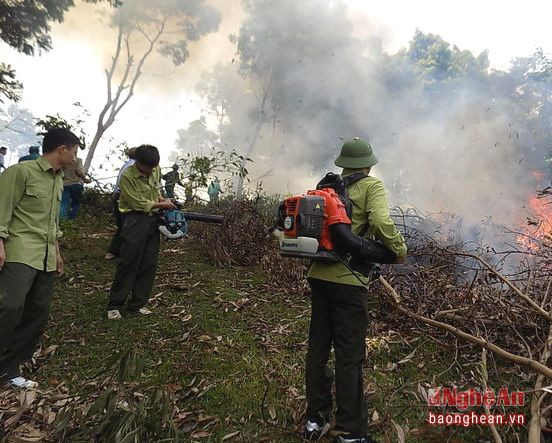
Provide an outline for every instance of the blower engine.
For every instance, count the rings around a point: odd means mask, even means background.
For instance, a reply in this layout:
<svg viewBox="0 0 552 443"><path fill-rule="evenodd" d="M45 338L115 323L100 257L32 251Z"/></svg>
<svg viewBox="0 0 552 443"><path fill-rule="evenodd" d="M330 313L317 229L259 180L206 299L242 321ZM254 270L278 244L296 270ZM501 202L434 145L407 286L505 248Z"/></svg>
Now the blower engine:
<svg viewBox="0 0 552 443"><path fill-rule="evenodd" d="M350 259L360 263L395 263L396 255L381 243L363 237L367 230L366 226L359 235L352 234L350 215L352 210L352 206L347 193L347 186L367 176L361 173L341 178L338 174L328 173L318 185L316 190L309 190L306 195L294 196L286 199L280 204L278 227L282 230L283 234L280 239L280 254L285 257L307 258L316 261L331 263Z"/></svg>
<svg viewBox="0 0 552 443"><path fill-rule="evenodd" d="M159 224L158 229L162 235L169 239L177 239L183 237L188 231L187 221L198 221L212 223L222 224L225 217L216 215L188 212L181 211L182 204L178 202L174 201L177 208L176 210L164 210L159 212Z"/></svg>

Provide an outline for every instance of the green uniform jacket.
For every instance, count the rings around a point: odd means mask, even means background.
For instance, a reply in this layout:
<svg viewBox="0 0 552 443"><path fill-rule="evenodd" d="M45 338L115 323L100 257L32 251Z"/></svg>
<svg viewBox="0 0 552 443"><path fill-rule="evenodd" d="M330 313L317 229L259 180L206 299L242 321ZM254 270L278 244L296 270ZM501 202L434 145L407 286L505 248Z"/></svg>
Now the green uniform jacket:
<svg viewBox="0 0 552 443"><path fill-rule="evenodd" d="M55 240L62 234L59 228L59 211L61 198L63 190L63 174L61 170L55 172L49 162L40 156L36 161L27 161L11 166L0 175L0 237L4 242L6 257L6 262L22 263L41 271L55 271L57 267Z"/></svg>
<svg viewBox="0 0 552 443"><path fill-rule="evenodd" d="M352 223L351 228L353 233L358 235L364 226L368 223L370 227L365 237L380 240L398 256L405 256L407 249L403 236L396 228L389 214L389 209L383 182L377 178L369 176L354 183L348 187L348 193L353 206L351 219ZM308 277L333 282L357 286L362 286L358 279L341 263L329 263L313 262L308 273ZM350 175L353 171L344 169L342 176Z"/></svg>
<svg viewBox="0 0 552 443"><path fill-rule="evenodd" d="M135 211L149 213L157 211L156 209L152 209L153 205L158 202L161 196L160 189L161 172L159 167L154 168L149 178L143 175L135 164L125 170L121 178L119 185L121 194L119 201L119 209L121 213L125 213Z"/></svg>

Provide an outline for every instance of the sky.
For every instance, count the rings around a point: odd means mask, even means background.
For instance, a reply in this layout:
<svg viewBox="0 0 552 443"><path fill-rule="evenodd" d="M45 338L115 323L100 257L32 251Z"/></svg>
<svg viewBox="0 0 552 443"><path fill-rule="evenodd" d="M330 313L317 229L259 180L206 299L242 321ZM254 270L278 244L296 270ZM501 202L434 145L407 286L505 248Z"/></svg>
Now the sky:
<svg viewBox="0 0 552 443"><path fill-rule="evenodd" d="M377 34L381 37L384 50L394 52L407 45L416 29L440 35L446 40L460 47L477 53L488 49L491 67L506 70L511 59L530 54L541 46L547 54L552 51L548 21L552 14L552 1L526 0L521 8L519 2L419 0L415 2L402 0L371 1L365 0L347 0L350 16L359 37ZM105 94L105 68L115 41L98 6L80 4L67 14L65 22L53 28L53 50L34 57L19 54L4 44L0 44L0 59L12 65L25 88L20 106L29 109L37 117L58 113L68 117L75 114L74 102L80 102L91 114L86 124L87 133L93 134L96 116L101 108ZM159 146L165 165L174 146L177 131L201 116L202 103L193 90L203 72L219 62L227 62L234 57L234 49L228 38L231 33L237 33L243 16L240 0L209 0L222 12L222 21L218 32L207 36L191 47L191 57L183 67L175 68L169 65L155 66L148 65L133 97L107 135L115 140L101 143L97 156L100 162L111 145L124 141L131 145L150 143ZM179 92L160 86L169 85L178 81Z"/></svg>

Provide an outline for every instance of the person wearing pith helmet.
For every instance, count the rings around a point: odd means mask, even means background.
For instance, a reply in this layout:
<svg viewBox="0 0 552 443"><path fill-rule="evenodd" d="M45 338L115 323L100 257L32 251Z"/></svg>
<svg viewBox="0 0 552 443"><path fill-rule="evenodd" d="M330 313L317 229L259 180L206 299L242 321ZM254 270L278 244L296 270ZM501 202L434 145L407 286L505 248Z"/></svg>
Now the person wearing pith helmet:
<svg viewBox="0 0 552 443"><path fill-rule="evenodd" d="M343 168L358 169L370 168L377 164L378 160L374 153L370 143L357 137L345 142L341 149L341 153L335 161L335 165Z"/></svg>
<svg viewBox="0 0 552 443"><path fill-rule="evenodd" d="M364 397L362 366L365 359L365 338L369 320L365 306L366 299L369 295L365 284L341 263L326 263L313 261L308 273L308 280L311 290L311 316L306 367L307 419L305 430L306 438L316 439L323 433L333 408L332 387L335 377L337 410L335 420L335 429L338 434L335 441L339 443L367 443L374 442L367 432L367 407ZM371 168L379 162L370 144L363 139L355 138L343 144L335 165L342 168L342 177L361 172L366 176L354 182L346 188L352 204L351 228L354 234L379 240L396 254L398 263L404 262L407 248L403 237L390 217L384 186L381 180L371 175ZM335 376L327 365L332 345L335 353Z"/></svg>

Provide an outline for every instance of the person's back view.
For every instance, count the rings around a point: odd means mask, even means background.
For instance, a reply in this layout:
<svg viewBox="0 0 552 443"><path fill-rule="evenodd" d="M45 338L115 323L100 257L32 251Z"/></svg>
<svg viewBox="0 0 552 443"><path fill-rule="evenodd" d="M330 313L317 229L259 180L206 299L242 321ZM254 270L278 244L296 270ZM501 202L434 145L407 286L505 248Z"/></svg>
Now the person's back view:
<svg viewBox="0 0 552 443"><path fill-rule="evenodd" d="M31 146L29 149L29 154L24 156L20 157L18 161L20 163L25 161L29 161L36 160L39 156L39 147L37 146Z"/></svg>
<svg viewBox="0 0 552 443"><path fill-rule="evenodd" d="M365 306L368 293L362 276L354 274L342 263L324 263L314 261L309 270L308 281L311 288L311 312L306 369L307 417L305 432L307 438L316 439L330 421L330 416L333 408L332 391L334 377L327 365L332 346L335 354L335 377L337 410L335 430L341 434L334 440L338 443L373 443L367 432L367 409L364 398L363 364L365 357L365 338L369 320ZM371 167L378 163L371 147L366 141L357 138L344 143L335 165L344 168L341 175L345 177L357 173L364 173L365 177L351 184L347 189L349 198L352 202L351 229L355 235L367 235L382 242L396 257L397 264L404 261L407 249L403 237L398 231L389 215L388 205L382 181L370 175Z"/></svg>
<svg viewBox="0 0 552 443"><path fill-rule="evenodd" d="M89 183L92 181L86 177L81 159L77 157L75 161L65 168L63 170L64 176L63 180L64 184L64 188L61 205L60 216L63 219L73 220L77 217L84 188L83 183Z"/></svg>

